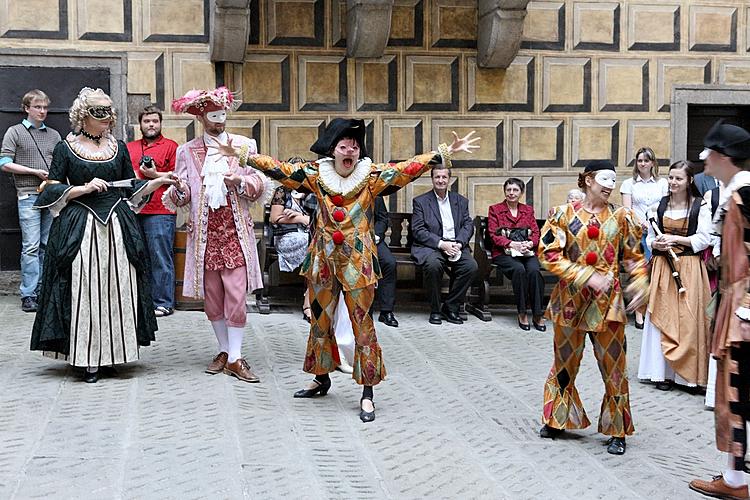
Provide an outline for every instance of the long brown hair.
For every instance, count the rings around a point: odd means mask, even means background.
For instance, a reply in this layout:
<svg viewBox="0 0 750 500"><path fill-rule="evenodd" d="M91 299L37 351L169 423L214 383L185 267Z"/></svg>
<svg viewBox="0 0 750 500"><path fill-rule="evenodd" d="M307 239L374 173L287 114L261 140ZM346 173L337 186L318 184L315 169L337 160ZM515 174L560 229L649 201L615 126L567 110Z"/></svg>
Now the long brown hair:
<svg viewBox="0 0 750 500"><path fill-rule="evenodd" d="M694 199L702 197L694 181L695 175L695 167L691 162L684 160L680 160L671 164L668 171L670 172L675 169L683 169L688 177L689 181L687 189L689 201L688 208L691 206ZM667 195L671 198L671 192Z"/></svg>

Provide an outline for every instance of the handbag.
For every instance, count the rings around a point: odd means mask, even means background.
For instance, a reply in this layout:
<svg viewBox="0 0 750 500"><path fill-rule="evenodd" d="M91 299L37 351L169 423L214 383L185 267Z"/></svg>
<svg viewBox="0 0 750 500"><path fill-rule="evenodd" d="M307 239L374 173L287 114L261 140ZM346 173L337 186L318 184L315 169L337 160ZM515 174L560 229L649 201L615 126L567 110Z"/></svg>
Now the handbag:
<svg viewBox="0 0 750 500"><path fill-rule="evenodd" d="M531 229L527 227L521 227L517 228L496 228L496 234L503 236L513 242L525 242L531 240ZM527 256L525 257L536 255L531 249L524 252L520 252L507 246L505 249L505 254L514 257Z"/></svg>

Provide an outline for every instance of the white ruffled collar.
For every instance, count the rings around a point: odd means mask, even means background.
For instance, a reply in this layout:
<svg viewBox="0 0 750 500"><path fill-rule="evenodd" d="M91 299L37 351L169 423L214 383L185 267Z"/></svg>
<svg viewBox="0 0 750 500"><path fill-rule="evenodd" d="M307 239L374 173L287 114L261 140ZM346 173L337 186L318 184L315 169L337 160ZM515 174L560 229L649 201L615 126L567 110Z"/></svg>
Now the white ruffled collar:
<svg viewBox="0 0 750 500"><path fill-rule="evenodd" d="M319 180L327 192L331 194L340 194L346 197L350 194L359 191L367 181L371 172L372 160L366 157L359 160L356 164L351 174L346 177L341 176L335 171L334 158L322 158L317 161L319 173Z"/></svg>

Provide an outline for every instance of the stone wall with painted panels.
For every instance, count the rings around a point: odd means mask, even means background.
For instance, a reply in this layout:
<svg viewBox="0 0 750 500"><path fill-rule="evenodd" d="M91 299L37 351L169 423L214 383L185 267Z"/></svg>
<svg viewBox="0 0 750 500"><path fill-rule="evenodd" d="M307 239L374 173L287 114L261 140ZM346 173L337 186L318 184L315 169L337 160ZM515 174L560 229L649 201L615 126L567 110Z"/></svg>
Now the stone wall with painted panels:
<svg viewBox="0 0 750 500"><path fill-rule="evenodd" d="M461 133L476 129L481 138L481 151L473 157L456 156L454 189L469 197L473 214L485 214L489 205L502 199L502 182L511 175L527 181L527 198L541 218L549 206L561 202L586 160L612 158L624 179L628 175L634 150L645 144L654 148L664 165L669 162L672 132L670 102L673 84L715 84L743 87L750 83L748 3L730 0L596 1L530 1L520 52L508 69L481 69L476 64L477 2L465 0L395 0L389 41L384 55L376 59L346 59L346 2L334 0L251 0L251 28L245 64L211 63L209 56L211 0L0 0L0 46L4 51L44 49L40 56L86 57L89 53L108 54L126 61L126 93L140 95L162 107L187 90L223 83L242 94L243 105L229 120L229 129L256 137L262 152L283 158L298 154L311 158L308 148L329 119L336 116L358 116L367 120L369 154L377 161L401 160L450 139L451 129ZM193 119L166 113L164 133L182 143L201 131ZM429 179L423 179L390 198L391 209L411 211L411 197L429 188Z"/></svg>

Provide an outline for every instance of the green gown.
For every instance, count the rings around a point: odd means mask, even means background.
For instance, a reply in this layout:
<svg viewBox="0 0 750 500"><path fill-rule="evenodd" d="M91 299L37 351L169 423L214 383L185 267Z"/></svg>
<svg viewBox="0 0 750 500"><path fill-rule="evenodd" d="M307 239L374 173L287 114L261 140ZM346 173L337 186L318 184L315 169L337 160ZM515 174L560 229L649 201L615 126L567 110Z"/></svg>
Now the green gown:
<svg viewBox="0 0 750 500"><path fill-rule="evenodd" d="M135 178L127 148L123 142L111 140L116 152L109 160L90 160L76 153L68 141L75 140L75 136L69 136L56 146L46 186L34 206L40 208L49 208L55 216L50 231L46 250L37 312L31 338L31 350L41 350L69 360L74 366L93 366L119 364L137 359L138 346L146 346L155 340L156 323L148 278L150 259L134 212L147 203L149 196L140 195L147 182ZM90 193L68 201L67 192L75 186L80 186L97 177L108 182L133 178L132 187ZM84 354L72 352L87 349Z"/></svg>

